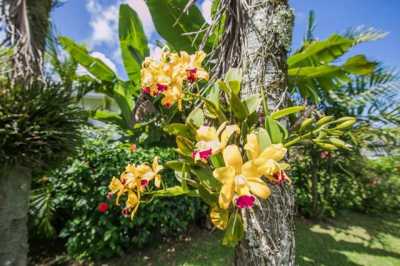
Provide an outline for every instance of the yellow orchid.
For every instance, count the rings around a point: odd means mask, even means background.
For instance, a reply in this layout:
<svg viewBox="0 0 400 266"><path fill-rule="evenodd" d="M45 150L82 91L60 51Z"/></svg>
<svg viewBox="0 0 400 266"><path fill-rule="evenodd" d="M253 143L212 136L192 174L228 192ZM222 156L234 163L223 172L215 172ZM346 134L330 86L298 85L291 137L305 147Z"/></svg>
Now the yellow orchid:
<svg viewBox="0 0 400 266"><path fill-rule="evenodd" d="M248 134L247 137L247 142L244 147L248 152L254 166L260 174L266 177L270 180L280 183L286 179L290 181L286 175L283 170L287 168L287 164L279 163L285 156L287 149L281 144L272 144L267 147L262 151L261 150L256 134Z"/></svg>
<svg viewBox="0 0 400 266"><path fill-rule="evenodd" d="M183 63L186 67L187 80L192 83L199 79L208 80L209 78L208 72L203 69L202 67L202 63L207 55L202 51L197 51L194 55L190 55L185 52L180 53Z"/></svg>
<svg viewBox="0 0 400 266"><path fill-rule="evenodd" d="M119 205L119 200L120 196L124 194L126 191L126 189L124 185L121 181L120 179L113 177L112 180L109 185L109 189L112 194L117 194L116 201L116 205Z"/></svg>
<svg viewBox="0 0 400 266"><path fill-rule="evenodd" d="M209 156L219 153L223 149L225 148L228 143L230 137L235 133L240 134L240 128L236 125L226 125L228 122L224 122L217 130L213 127L207 126L201 126L196 132L196 138L197 142L195 146L196 146L196 150L192 154L193 159L198 160L198 159L203 160L207 160Z"/></svg>
<svg viewBox="0 0 400 266"><path fill-rule="evenodd" d="M224 209L228 209L235 195L238 196L253 194L261 198L266 199L271 193L269 188L260 177L262 176L256 169L251 161L249 161L243 164L243 160L238 146L234 145L228 145L223 152L223 158L226 166L214 169L213 175L222 183L222 186L219 197L219 206Z"/></svg>
<svg viewBox="0 0 400 266"><path fill-rule="evenodd" d="M126 209L129 210L133 209L131 212L131 218L133 218L139 206L140 200L140 193L136 194L135 192L131 191L129 191L126 203Z"/></svg>
<svg viewBox="0 0 400 266"><path fill-rule="evenodd" d="M229 217L229 213L227 210L218 208L219 207L215 207L211 209L210 213L210 217L211 221L215 226L217 228L221 230L224 230L227 226Z"/></svg>
<svg viewBox="0 0 400 266"><path fill-rule="evenodd" d="M163 168L158 162L159 157L155 157L154 159L151 167L146 164L139 165L136 169L137 173L140 178L140 183L141 189L142 189L147 186L150 181L154 179L155 181L155 185L158 189L159 188L161 184L161 177L159 173Z"/></svg>

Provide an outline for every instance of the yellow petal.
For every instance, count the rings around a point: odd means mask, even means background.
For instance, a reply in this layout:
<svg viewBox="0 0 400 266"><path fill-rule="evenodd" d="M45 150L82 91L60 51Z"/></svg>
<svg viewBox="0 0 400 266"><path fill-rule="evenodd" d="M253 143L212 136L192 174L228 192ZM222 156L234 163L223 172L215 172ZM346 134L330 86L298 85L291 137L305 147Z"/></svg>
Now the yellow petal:
<svg viewBox="0 0 400 266"><path fill-rule="evenodd" d="M202 126L196 131L196 140L199 141L209 141L218 140L218 136L215 128L214 127Z"/></svg>
<svg viewBox="0 0 400 266"><path fill-rule="evenodd" d="M163 167L159 165L158 161L159 159L159 158L157 155L154 159L152 164L153 172L157 173L162 170Z"/></svg>
<svg viewBox="0 0 400 266"><path fill-rule="evenodd" d="M281 144L270 144L260 155L260 157L262 157L265 159L271 159L277 161L279 161L283 159L287 151L287 149Z"/></svg>
<svg viewBox="0 0 400 266"><path fill-rule="evenodd" d="M221 230L224 230L226 227L228 223L229 213L227 210L219 208L212 208L210 213L210 217L211 221L215 226L217 228Z"/></svg>
<svg viewBox="0 0 400 266"><path fill-rule="evenodd" d="M236 172L236 173L240 173L241 169L243 163L242 156L239 149L237 145L229 145L224 149L223 154L224 161L226 166L231 166L235 168Z"/></svg>
<svg viewBox="0 0 400 266"><path fill-rule="evenodd" d="M244 163L241 169L241 174L247 178L258 178L262 176L262 175L258 170L256 165L251 161L246 161L248 162Z"/></svg>
<svg viewBox="0 0 400 266"><path fill-rule="evenodd" d="M232 200L234 192L234 184L233 182L229 182L227 183L226 183L222 186L219 197L219 206L224 209L228 209Z"/></svg>
<svg viewBox="0 0 400 266"><path fill-rule="evenodd" d="M251 159L255 159L259 156L260 152L260 147L258 142L257 135L253 134L248 134L247 137L247 142L245 146L244 145L244 149L248 151L250 154Z"/></svg>
<svg viewBox="0 0 400 266"><path fill-rule="evenodd" d="M128 193L128 197L126 202L126 206L127 208L131 208L135 207L138 203L138 198L136 194L137 193L135 193L131 191Z"/></svg>
<svg viewBox="0 0 400 266"><path fill-rule="evenodd" d="M239 176L235 176L235 189L234 187L235 192L239 195L246 195L250 194L250 191L248 186L246 177L245 177L242 175L237 175Z"/></svg>
<svg viewBox="0 0 400 266"><path fill-rule="evenodd" d="M267 177L272 176L272 175L280 170L280 168L279 164L275 161L271 159L261 161L261 160L259 157L256 161L255 159L255 163L257 163L257 170L263 175Z"/></svg>
<svg viewBox="0 0 400 266"><path fill-rule="evenodd" d="M138 176L142 176L149 172L152 172L152 168L149 166L145 164L142 164L136 167L137 174Z"/></svg>
<svg viewBox="0 0 400 266"><path fill-rule="evenodd" d="M232 167L229 166L225 167L221 167L214 170L213 173L214 177L215 177L222 183L232 183L234 179L235 175L235 169Z"/></svg>
<svg viewBox="0 0 400 266"><path fill-rule="evenodd" d="M196 52L193 59L193 63L196 67L200 67L202 63L206 56L206 54L202 51L196 51Z"/></svg>
<svg viewBox="0 0 400 266"><path fill-rule="evenodd" d="M160 175L156 175L155 178L155 183L154 183L157 188L160 188L161 184L161 176Z"/></svg>
<svg viewBox="0 0 400 266"><path fill-rule="evenodd" d="M239 134L240 132L240 128L236 125L228 125L222 133L221 136L221 146L224 147L226 146L228 142L230 137L235 133Z"/></svg>
<svg viewBox="0 0 400 266"><path fill-rule="evenodd" d="M255 178L257 179L248 179L248 185L250 189L251 193L261 198L266 199L270 196L271 192L269 187L265 184L266 183L259 178Z"/></svg>

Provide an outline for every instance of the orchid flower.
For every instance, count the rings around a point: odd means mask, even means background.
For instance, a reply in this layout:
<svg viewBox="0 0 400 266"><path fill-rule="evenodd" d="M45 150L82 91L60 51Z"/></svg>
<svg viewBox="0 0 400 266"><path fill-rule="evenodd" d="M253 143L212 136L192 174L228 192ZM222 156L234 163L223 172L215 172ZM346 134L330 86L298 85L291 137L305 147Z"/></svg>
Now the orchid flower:
<svg viewBox="0 0 400 266"><path fill-rule="evenodd" d="M140 178L140 185L141 189L142 189L147 186L149 182L153 179L155 180L155 185L158 189L159 188L161 184L161 177L158 173L164 168L158 164L158 157L155 157L154 159L151 167L146 164L143 164L136 167L136 170L137 174Z"/></svg>
<svg viewBox="0 0 400 266"><path fill-rule="evenodd" d="M228 143L230 137L235 133L239 134L241 129L236 125L225 125L228 123L224 122L217 130L213 127L205 126L201 126L196 132L196 139L197 141L196 146L196 150L192 154L193 159L198 160L206 161L210 156L218 153L225 148Z"/></svg>
<svg viewBox="0 0 400 266"><path fill-rule="evenodd" d="M180 53L183 63L186 67L185 72L186 70L187 80L192 83L198 80L199 79L208 80L209 78L208 72L203 69L202 67L202 63L206 56L206 54L202 51L197 51L194 55L190 55L185 52Z"/></svg>
<svg viewBox="0 0 400 266"><path fill-rule="evenodd" d="M248 134L247 137L247 142L243 149L248 150L249 156L254 166L260 174L266 177L271 181L278 183L280 183L286 180L290 180L287 176L283 170L289 166L284 163L279 163L285 156L287 149L281 144L272 144L267 147L262 151L257 138L256 134Z"/></svg>
<svg viewBox="0 0 400 266"><path fill-rule="evenodd" d="M223 157L225 164L225 166L214 170L213 174L222 184L218 202L220 207L223 209L228 209L234 197L237 196L249 195L253 194L264 199L268 198L271 192L269 188L261 178L262 175L258 172L253 163L254 162L249 161L243 164L243 160L238 146L234 145L228 145L223 152Z"/></svg>

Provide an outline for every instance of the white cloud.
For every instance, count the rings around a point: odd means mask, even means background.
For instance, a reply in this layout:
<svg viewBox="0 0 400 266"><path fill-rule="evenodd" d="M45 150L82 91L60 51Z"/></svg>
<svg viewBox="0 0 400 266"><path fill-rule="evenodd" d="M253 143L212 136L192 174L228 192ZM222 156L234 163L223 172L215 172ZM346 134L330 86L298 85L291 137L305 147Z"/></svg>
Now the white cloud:
<svg viewBox="0 0 400 266"><path fill-rule="evenodd" d="M90 21L89 23L92 29L92 33L90 37L89 42L90 46L95 46L104 43L111 46L115 45L118 40L117 30L118 20L118 4L107 6L105 7L103 6L95 0L87 0L86 5L87 9L90 14Z"/></svg>
<svg viewBox="0 0 400 266"><path fill-rule="evenodd" d="M202 13L206 21L206 22L210 24L212 22L211 13L212 1L210 0L204 0L200 7Z"/></svg>

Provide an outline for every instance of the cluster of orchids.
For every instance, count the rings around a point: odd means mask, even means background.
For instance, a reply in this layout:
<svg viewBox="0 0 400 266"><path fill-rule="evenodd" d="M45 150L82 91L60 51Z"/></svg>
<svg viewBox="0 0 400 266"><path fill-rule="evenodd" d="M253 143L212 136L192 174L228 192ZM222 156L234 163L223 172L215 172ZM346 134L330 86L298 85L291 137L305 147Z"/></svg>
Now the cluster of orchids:
<svg viewBox="0 0 400 266"><path fill-rule="evenodd" d="M187 87L187 84L192 84L199 80L208 80L209 77L208 72L203 69L202 63L206 56L205 52L199 51L194 54L190 55L186 52L174 53L166 50L162 52L159 61L149 57L144 60L141 71L141 80L142 92L151 96L163 95L162 101L162 105L168 108L174 104L177 103L180 110L182 110L182 101L184 97L184 87Z"/></svg>
<svg viewBox="0 0 400 266"><path fill-rule="evenodd" d="M284 124L280 120L289 116L293 119L304 119L296 113L302 112L305 106L294 106L272 112L268 108L263 91L244 99L240 97L241 73L239 69L230 69L223 79L210 84L206 84L201 93L193 94L188 99L194 108L188 114L181 112L185 121L169 123L163 129L171 135L175 135L179 159L159 165L157 156L151 164L128 165L119 178L113 177L109 186L110 196L116 198L115 202L119 206L122 196L125 203L122 211L124 215L134 217L140 204L146 202L154 197L169 197L185 195L200 197L210 208L210 219L215 227L226 232L222 244L235 245L245 234L245 214L257 206L257 201L268 199L271 193L271 186L288 186L291 182L287 174L290 165L285 161L288 148L303 141L311 142L332 149L338 147L349 147L340 138L345 130L355 122L354 118L347 117L336 120L332 117L323 117L318 120L307 119L296 129L289 132ZM155 96L162 94L162 105L167 106L177 103L181 111L184 94L189 93L194 82L201 79L208 80L208 73L200 66L206 55L201 51L191 55L184 52L176 53L164 51L159 61L149 58L145 58L141 74L143 93ZM163 169L173 171L180 185L168 187L163 185L160 173Z"/></svg>
<svg viewBox="0 0 400 266"><path fill-rule="evenodd" d="M113 177L109 185L109 189L110 191L108 195L110 199L116 194L116 205L120 205L120 196L126 195L125 207L123 208L122 213L125 217L130 215L132 219L133 218L139 206L141 195L149 186L151 181L154 181L154 185L157 189L161 187L161 176L159 173L163 168L158 162L158 157L155 157L151 166L144 163L137 166L130 164L127 165L124 172L120 176L119 178Z"/></svg>

